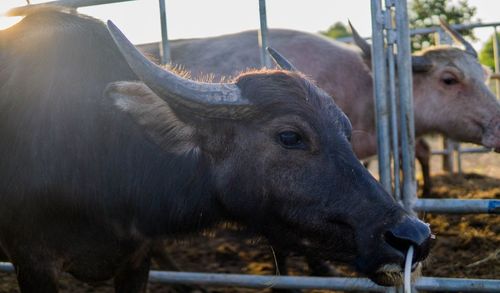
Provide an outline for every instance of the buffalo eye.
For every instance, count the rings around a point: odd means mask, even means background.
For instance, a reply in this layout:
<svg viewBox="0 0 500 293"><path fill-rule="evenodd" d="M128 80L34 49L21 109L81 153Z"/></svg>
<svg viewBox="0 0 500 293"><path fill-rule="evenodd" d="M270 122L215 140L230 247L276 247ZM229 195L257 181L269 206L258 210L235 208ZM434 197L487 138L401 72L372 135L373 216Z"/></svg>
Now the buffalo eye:
<svg viewBox="0 0 500 293"><path fill-rule="evenodd" d="M290 149L304 149L305 147L303 140L301 136L301 135L296 132L292 131L285 131L279 133L278 136L279 141L281 145L285 148Z"/></svg>
<svg viewBox="0 0 500 293"><path fill-rule="evenodd" d="M442 78L442 82L446 85L454 85L459 83L459 82L458 78L454 75L450 73L445 73Z"/></svg>

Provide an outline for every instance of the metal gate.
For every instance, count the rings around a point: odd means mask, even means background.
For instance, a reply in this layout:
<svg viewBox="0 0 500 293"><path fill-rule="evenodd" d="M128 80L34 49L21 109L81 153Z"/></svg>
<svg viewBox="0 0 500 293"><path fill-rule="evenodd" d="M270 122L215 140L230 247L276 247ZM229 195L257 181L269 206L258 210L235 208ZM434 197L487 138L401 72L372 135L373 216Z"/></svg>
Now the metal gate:
<svg viewBox="0 0 500 293"><path fill-rule="evenodd" d="M385 189L394 195L408 210L444 213L500 213L500 200L418 199L417 200L414 157L415 145L412 87L411 55L408 24L407 2L402 0L371 0L372 28L372 66L374 74L374 94L376 102L376 117L380 180ZM154 282L225 286L237 286L255 288L270 288L325 289L349 291L366 290L381 292L394 292L401 289L381 287L365 278L266 276L248 275L150 271L150 281ZM419 277L413 285L413 290L426 290L482 292L500 291L500 280ZM48 3L23 6L11 10L9 15L24 15L29 9L53 4L77 8L87 6L130 1L134 0L62 0ZM265 0L259 0L259 12L261 27L259 31L259 43L261 47L261 61L263 66L269 66L270 62L265 51L267 44L267 28ZM166 21L165 0L159 0L162 38L162 63L167 64L170 60ZM13 266L8 263L0 263L0 271L14 272ZM402 163L399 162L399 149L402 155Z"/></svg>

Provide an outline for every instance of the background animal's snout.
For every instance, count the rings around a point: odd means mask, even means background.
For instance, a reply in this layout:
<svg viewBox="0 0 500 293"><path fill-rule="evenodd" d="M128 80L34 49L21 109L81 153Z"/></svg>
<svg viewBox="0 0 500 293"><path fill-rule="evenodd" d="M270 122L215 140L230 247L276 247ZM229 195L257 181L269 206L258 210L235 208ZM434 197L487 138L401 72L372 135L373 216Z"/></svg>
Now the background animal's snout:
<svg viewBox="0 0 500 293"><path fill-rule="evenodd" d="M496 152L500 152L500 116L494 118L489 122L485 132L483 136L482 143L484 146L493 148Z"/></svg>
<svg viewBox="0 0 500 293"><path fill-rule="evenodd" d="M415 252L413 259L413 263L425 259L429 252L430 248L431 231L428 224L425 223L414 217L405 216L404 219L385 233L385 237L388 244L400 251L405 255L410 245L414 246Z"/></svg>

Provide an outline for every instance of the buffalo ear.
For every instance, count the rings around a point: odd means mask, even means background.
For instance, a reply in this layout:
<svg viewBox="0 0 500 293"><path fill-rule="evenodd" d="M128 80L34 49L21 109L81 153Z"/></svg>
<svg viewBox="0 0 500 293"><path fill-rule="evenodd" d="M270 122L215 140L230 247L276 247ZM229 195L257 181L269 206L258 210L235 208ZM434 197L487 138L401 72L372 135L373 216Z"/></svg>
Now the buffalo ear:
<svg viewBox="0 0 500 293"><path fill-rule="evenodd" d="M426 72L430 71L433 67L434 66L432 60L425 56L413 55L412 58L412 71L418 73Z"/></svg>
<svg viewBox="0 0 500 293"><path fill-rule="evenodd" d="M162 147L165 151L178 154L197 151L197 146L194 138L195 132L195 128L179 120L167 103L150 90L144 83L133 81L122 81L111 83L107 86L104 95L113 100L115 106L120 110L126 113L147 133L149 138L155 143Z"/></svg>

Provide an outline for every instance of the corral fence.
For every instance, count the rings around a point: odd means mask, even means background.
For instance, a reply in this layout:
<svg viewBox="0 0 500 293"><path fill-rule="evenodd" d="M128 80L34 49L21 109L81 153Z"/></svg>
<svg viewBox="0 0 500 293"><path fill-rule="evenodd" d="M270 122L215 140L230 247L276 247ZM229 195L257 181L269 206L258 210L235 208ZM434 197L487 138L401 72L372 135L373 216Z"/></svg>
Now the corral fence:
<svg viewBox="0 0 500 293"><path fill-rule="evenodd" d="M460 143L448 138L443 137L443 149L439 150L433 150L431 155L438 155L443 156L442 169L450 173L454 173L456 169L458 174L462 174L462 154L468 154L487 153L492 151L491 149L484 147L463 147ZM492 23L483 23L461 24L451 25L455 30L460 31L482 28L492 28L493 32L493 45L494 67L494 72L489 78L494 81L496 98L500 100L500 71L499 42L496 28L500 26L500 22L494 22ZM437 35L437 42L441 44L451 44L452 41L441 28L436 26L437 27L419 28L410 30L410 36L416 35L435 34ZM336 40L344 42L350 43L354 42L352 37L343 37Z"/></svg>
<svg viewBox="0 0 500 293"><path fill-rule="evenodd" d="M413 109L410 34L435 32L437 28L420 29L410 32L408 25L407 2L392 0L371 0L372 30L372 66L374 74L374 90L375 100L380 180L385 188L408 210L441 213L500 213L500 200L421 199L417 199L416 194L417 186L415 176L415 165L414 161L415 141L413 119ZM248 275L150 271L150 281L155 282L223 286L232 286L256 288L325 289L349 291L366 290L381 292L400 292L402 288L388 288L379 286L365 278L314 277L284 276L266 276ZM457 291L466 292L489 292L500 291L500 280L421 277L414 282L412 291L421 290ZM10 10L7 15L25 15L29 9L52 5L58 5L76 8L97 5L131 1L135 0L62 0L47 3L28 5ZM261 61L263 66L270 66L270 60L265 51L268 44L265 0L259 0L259 14L261 26L259 32L259 43L261 47ZM165 0L159 0L160 17L162 37L161 48L162 63L166 65L170 60L168 41ZM495 78L499 77L498 42L495 38ZM495 32L500 23L463 26L453 26L457 29L485 26L492 26ZM14 272L13 266L8 263L0 263L0 271ZM397 152L400 147L402 155L402 163ZM497 80L497 90L500 85Z"/></svg>

